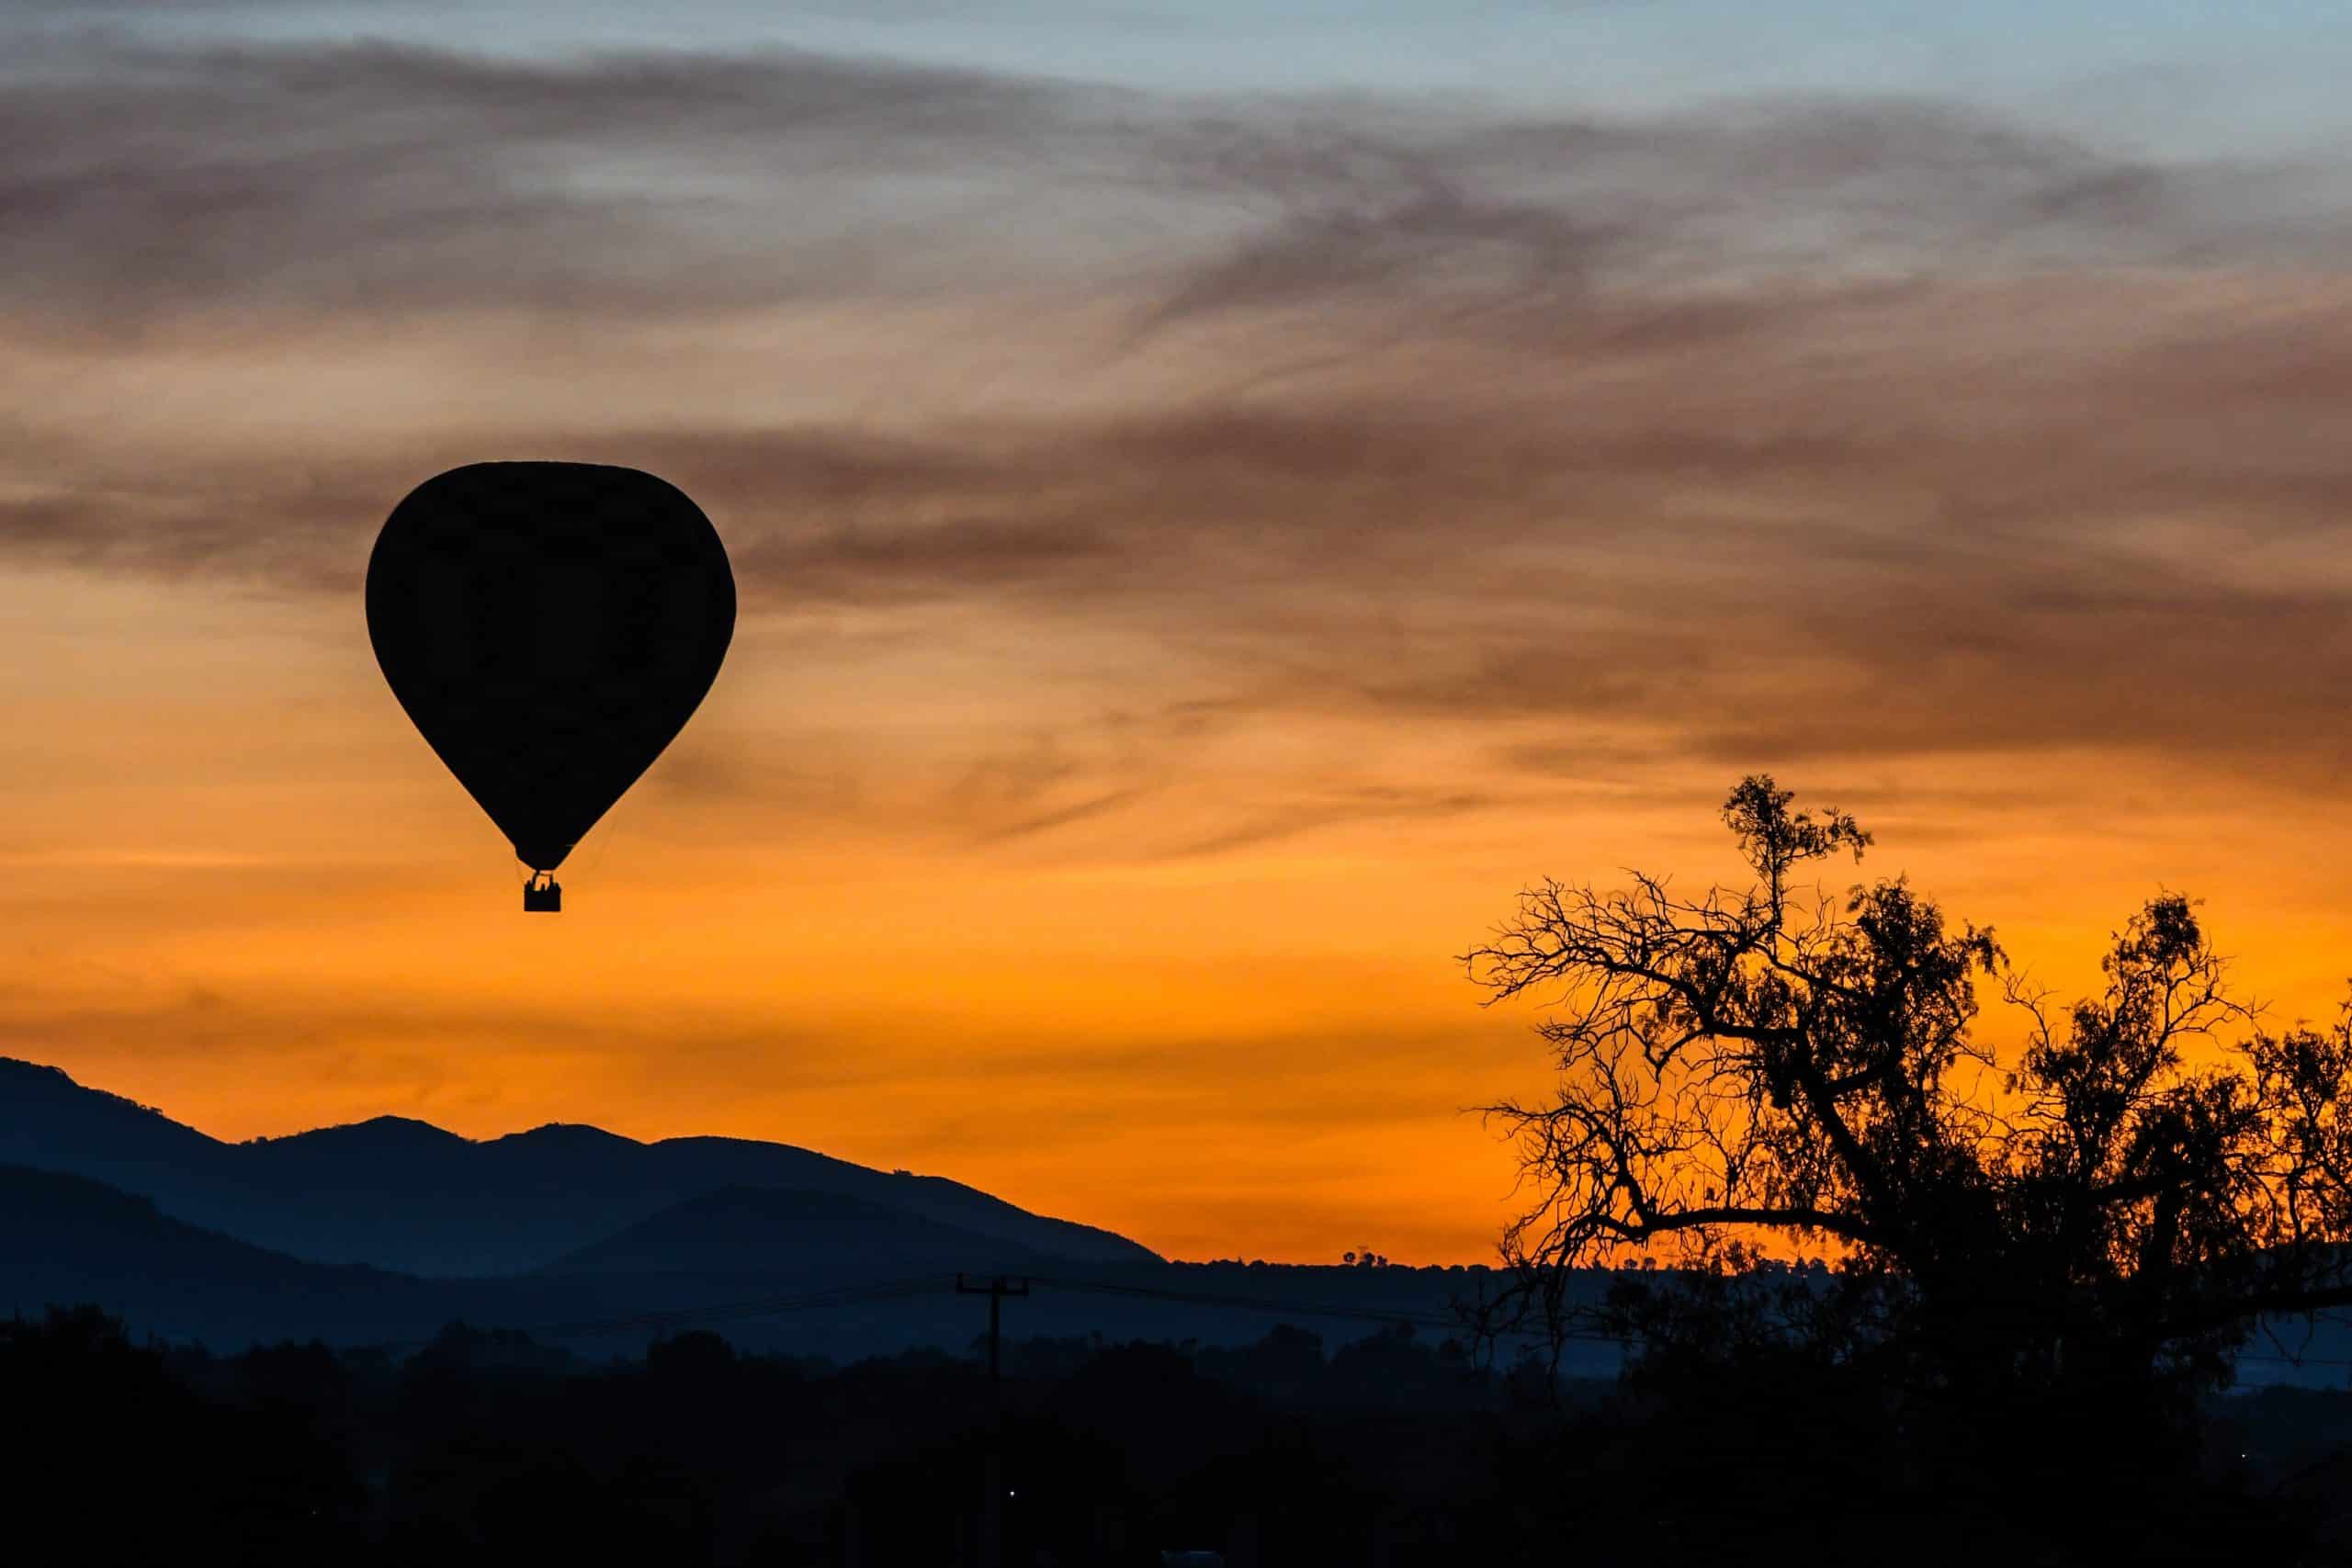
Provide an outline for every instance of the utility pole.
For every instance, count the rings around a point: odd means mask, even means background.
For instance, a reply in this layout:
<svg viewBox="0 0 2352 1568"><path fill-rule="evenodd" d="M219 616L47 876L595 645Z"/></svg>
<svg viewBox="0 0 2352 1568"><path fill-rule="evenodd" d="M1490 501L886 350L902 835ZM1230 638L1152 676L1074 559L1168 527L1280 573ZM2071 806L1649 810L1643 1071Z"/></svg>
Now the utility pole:
<svg viewBox="0 0 2352 1568"><path fill-rule="evenodd" d="M1001 1314L1003 1298L1010 1296L1027 1297L1030 1281L1023 1278L1016 1284L1004 1276L993 1276L984 1284L972 1284L959 1272L956 1285L959 1294L986 1294L989 1301L989 1423L986 1441L984 1470L985 1493L979 1523L978 1568L1001 1568L1003 1484L1001 1460L1003 1417L1001 1389Z"/></svg>

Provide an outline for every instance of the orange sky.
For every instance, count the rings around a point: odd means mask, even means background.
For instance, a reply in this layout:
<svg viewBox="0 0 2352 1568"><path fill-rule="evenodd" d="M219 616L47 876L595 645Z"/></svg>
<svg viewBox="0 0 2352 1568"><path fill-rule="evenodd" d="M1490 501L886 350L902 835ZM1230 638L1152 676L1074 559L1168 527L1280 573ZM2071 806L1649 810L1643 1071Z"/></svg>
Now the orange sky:
<svg viewBox="0 0 2352 1568"><path fill-rule="evenodd" d="M63 250L9 277L0 362L0 1046L236 1139L395 1111L477 1136L574 1120L637 1136L732 1133L944 1175L1188 1258L1486 1259L1504 1216L1512 1159L1463 1107L1546 1085L1526 1010L1484 1012L1453 961L1540 875L1607 882L1628 864L1701 883L1737 873L1714 810L1739 774L1759 769L1878 832L1863 874L1905 873L2064 987L2087 983L2103 934L2159 886L2201 895L2217 940L2282 1016L2331 1014L2352 969L2343 702L2352 661L2342 393L2352 381L2352 286L2333 235L2282 219L2299 166L2246 184L1933 106L1783 104L1722 126L1690 114L1556 128L1380 102L1217 104L942 79L910 118L890 72L828 63L842 138L769 168L744 151L819 64L739 67L742 122L677 131L657 81L589 70L505 85L521 107L485 130L480 66L321 53L334 113L247 62L159 67L138 96L71 73L16 112L89 128ZM455 462L536 456L647 467L697 499L734 553L745 610L726 670L688 731L570 861L560 920L522 919L503 844L409 727L373 668L357 590L374 529L413 483ZM628 155L706 158L726 179L683 199Z"/></svg>

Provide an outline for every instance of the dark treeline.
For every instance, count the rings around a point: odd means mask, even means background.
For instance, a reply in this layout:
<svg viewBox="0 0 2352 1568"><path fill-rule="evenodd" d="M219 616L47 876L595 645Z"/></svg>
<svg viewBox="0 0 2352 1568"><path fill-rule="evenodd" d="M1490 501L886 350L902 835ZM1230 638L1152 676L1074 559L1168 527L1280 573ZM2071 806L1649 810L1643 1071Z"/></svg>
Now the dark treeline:
<svg viewBox="0 0 2352 1568"><path fill-rule="evenodd" d="M1063 1338L1007 1341L999 1423L983 1357L915 1353L848 1364L739 1352L708 1330L654 1341L640 1359L593 1362L518 1334L450 1326L427 1347L400 1355L287 1343L231 1355L130 1341L116 1320L82 1307L6 1325L0 1337L14 1529L77 1546L45 1561L401 1563L570 1562L949 1564L977 1562L976 1520L990 1435L1001 1431L1004 1564L1159 1564L1162 1551L1220 1551L1229 1564L1412 1564L1630 1562L1981 1562L1996 1552L2024 1562L2346 1561L2340 1500L2352 1472L2352 1394L2281 1390L2215 1403L2188 1451L2130 1430L2109 1408L1888 1417L1871 1385L1802 1361L1646 1359L1620 1382L1557 1383L1537 1365L1482 1366L1457 1343L1399 1328L1335 1348L1293 1326L1239 1348Z"/></svg>
<svg viewBox="0 0 2352 1568"><path fill-rule="evenodd" d="M707 1329L654 1341L640 1359L591 1362L519 1334L451 1325L424 1348L400 1355L292 1343L219 1356L199 1348L133 1343L117 1321L87 1306L4 1325L0 1374L10 1397L8 1473L21 1483L15 1528L81 1545L92 1562L216 1557L250 1562L950 1563L970 1560L987 1446L1001 1429L1005 1563L1159 1563L1162 1550L1224 1550L1233 1562L1327 1562L1414 1561L1415 1541L1450 1551L1498 1531L1495 1446L1553 1417L1542 1374L1478 1368L1459 1345L1399 1328L1327 1350L1317 1334L1281 1326L1251 1347L1217 1348L1083 1338L1007 1340L999 1427L984 1357L918 1352L851 1363L740 1353Z"/></svg>

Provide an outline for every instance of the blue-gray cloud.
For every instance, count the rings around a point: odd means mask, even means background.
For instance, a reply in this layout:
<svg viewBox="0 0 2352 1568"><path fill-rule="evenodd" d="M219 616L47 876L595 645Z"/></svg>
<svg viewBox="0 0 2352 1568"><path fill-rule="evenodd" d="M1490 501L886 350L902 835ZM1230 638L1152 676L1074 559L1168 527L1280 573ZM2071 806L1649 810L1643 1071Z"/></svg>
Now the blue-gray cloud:
<svg viewBox="0 0 2352 1568"><path fill-rule="evenodd" d="M1420 310L1791 277L2087 265L2209 265L2343 254L2342 178L2319 166L2163 166L1945 104L1901 99L1758 101L1645 118L1528 120L1406 101L1171 96L811 55L633 55L554 62L485 59L390 46L173 48L85 40L40 43L16 62L0 112L0 288L15 312L94 332L126 330L210 306L387 315L498 305L650 316L816 299L965 290L994 281L1086 281L1090 265L1158 284L1147 327L1217 312L1371 296Z"/></svg>
<svg viewBox="0 0 2352 1568"><path fill-rule="evenodd" d="M1196 673L1143 705L1241 700L1266 709L1653 726L1687 752L1734 759L2130 743L2323 771L2346 761L2335 712L2352 669L2352 577L2311 567L2340 555L2348 491L2330 414L2352 376L2340 241L2325 170L2154 162L1941 103L1818 99L1726 104L1706 113L1544 120L1381 99L1188 98L835 59L659 56L527 65L389 48L168 49L59 43L0 102L0 333L91 338L127 356L184 315L233 309L262 323L379 310L424 333L442 310L520 307L599 333L704 309L818 298L869 307L1059 277L1128 310L1127 353L1227 329L1224 386L1173 389L1164 407L969 417L885 437L847 419L729 431L543 429L537 450L594 450L673 477L721 521L755 615L971 609L1018 616L1041 645L1092 626L1167 638ZM419 476L481 455L459 431L300 458L196 457L165 473L27 446L0 502L0 558L349 593L380 517ZM1095 775L981 814L995 831L1112 812L1137 780Z"/></svg>

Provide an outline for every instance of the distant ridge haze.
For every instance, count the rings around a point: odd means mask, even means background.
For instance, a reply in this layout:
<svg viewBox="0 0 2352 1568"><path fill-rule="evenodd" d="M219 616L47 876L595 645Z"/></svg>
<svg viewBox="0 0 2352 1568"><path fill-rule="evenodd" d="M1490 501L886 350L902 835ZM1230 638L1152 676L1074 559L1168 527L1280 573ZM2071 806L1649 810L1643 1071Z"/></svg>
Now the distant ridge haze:
<svg viewBox="0 0 2352 1568"><path fill-rule="evenodd" d="M309 1262L167 1216L149 1199L83 1177L0 1164L0 1305L30 1315L48 1306L91 1303L166 1337L209 1339L232 1347L252 1341L322 1337L343 1342L415 1335L466 1304L429 1282L375 1269Z"/></svg>
<svg viewBox="0 0 2352 1568"><path fill-rule="evenodd" d="M786 1198L767 1204L751 1193L796 1193L853 1200L863 1208L827 1212L821 1233L842 1240L852 1213L863 1213L930 1255L952 1256L985 1242L1011 1256L1107 1263L1159 1261L1151 1249L1103 1229L1038 1215L944 1177L890 1174L787 1145L719 1137L681 1137L646 1144L584 1124L555 1123L477 1143L417 1120L391 1116L237 1145L221 1142L127 1099L78 1084L57 1067L0 1057L0 1163L76 1175L150 1198L166 1216L300 1258L429 1275L495 1275L579 1265L574 1257L600 1244L622 1246L625 1233L672 1209L684 1247L707 1260L731 1234L748 1247L783 1244ZM824 1206L797 1199L804 1220ZM643 1256L650 1235L630 1242Z"/></svg>
<svg viewBox="0 0 2352 1568"><path fill-rule="evenodd" d="M732 1271L808 1270L819 1263L849 1278L875 1278L888 1273L1047 1267L1069 1258L935 1220L902 1208L828 1192L732 1186L684 1201L555 1262L540 1273L713 1274Z"/></svg>
<svg viewBox="0 0 2352 1568"><path fill-rule="evenodd" d="M1251 1344L1277 1323L1306 1321L1334 1342L1390 1330L1385 1312L1430 1322L1484 1281L1460 1270L1059 1260L856 1199L802 1190L726 1188L674 1206L537 1272L492 1277L422 1278L365 1266L317 1264L169 1216L151 1200L89 1179L0 1163L0 1310L88 1303L123 1318L136 1333L225 1350L291 1339L415 1348L450 1322L523 1330L590 1356L639 1354L650 1340L719 1311L716 1325L739 1348L849 1359L916 1348L967 1352L986 1314L953 1286L967 1264L1027 1274L1036 1287L1012 1314L1007 1331L1022 1337L1138 1337L1225 1345ZM1610 1363L1613 1350L1583 1346L1591 1365ZM1346 1309L1336 1322L1313 1308L1335 1302ZM1229 1303L1193 1305L1187 1293ZM1261 1304L1235 1312L1238 1297Z"/></svg>

